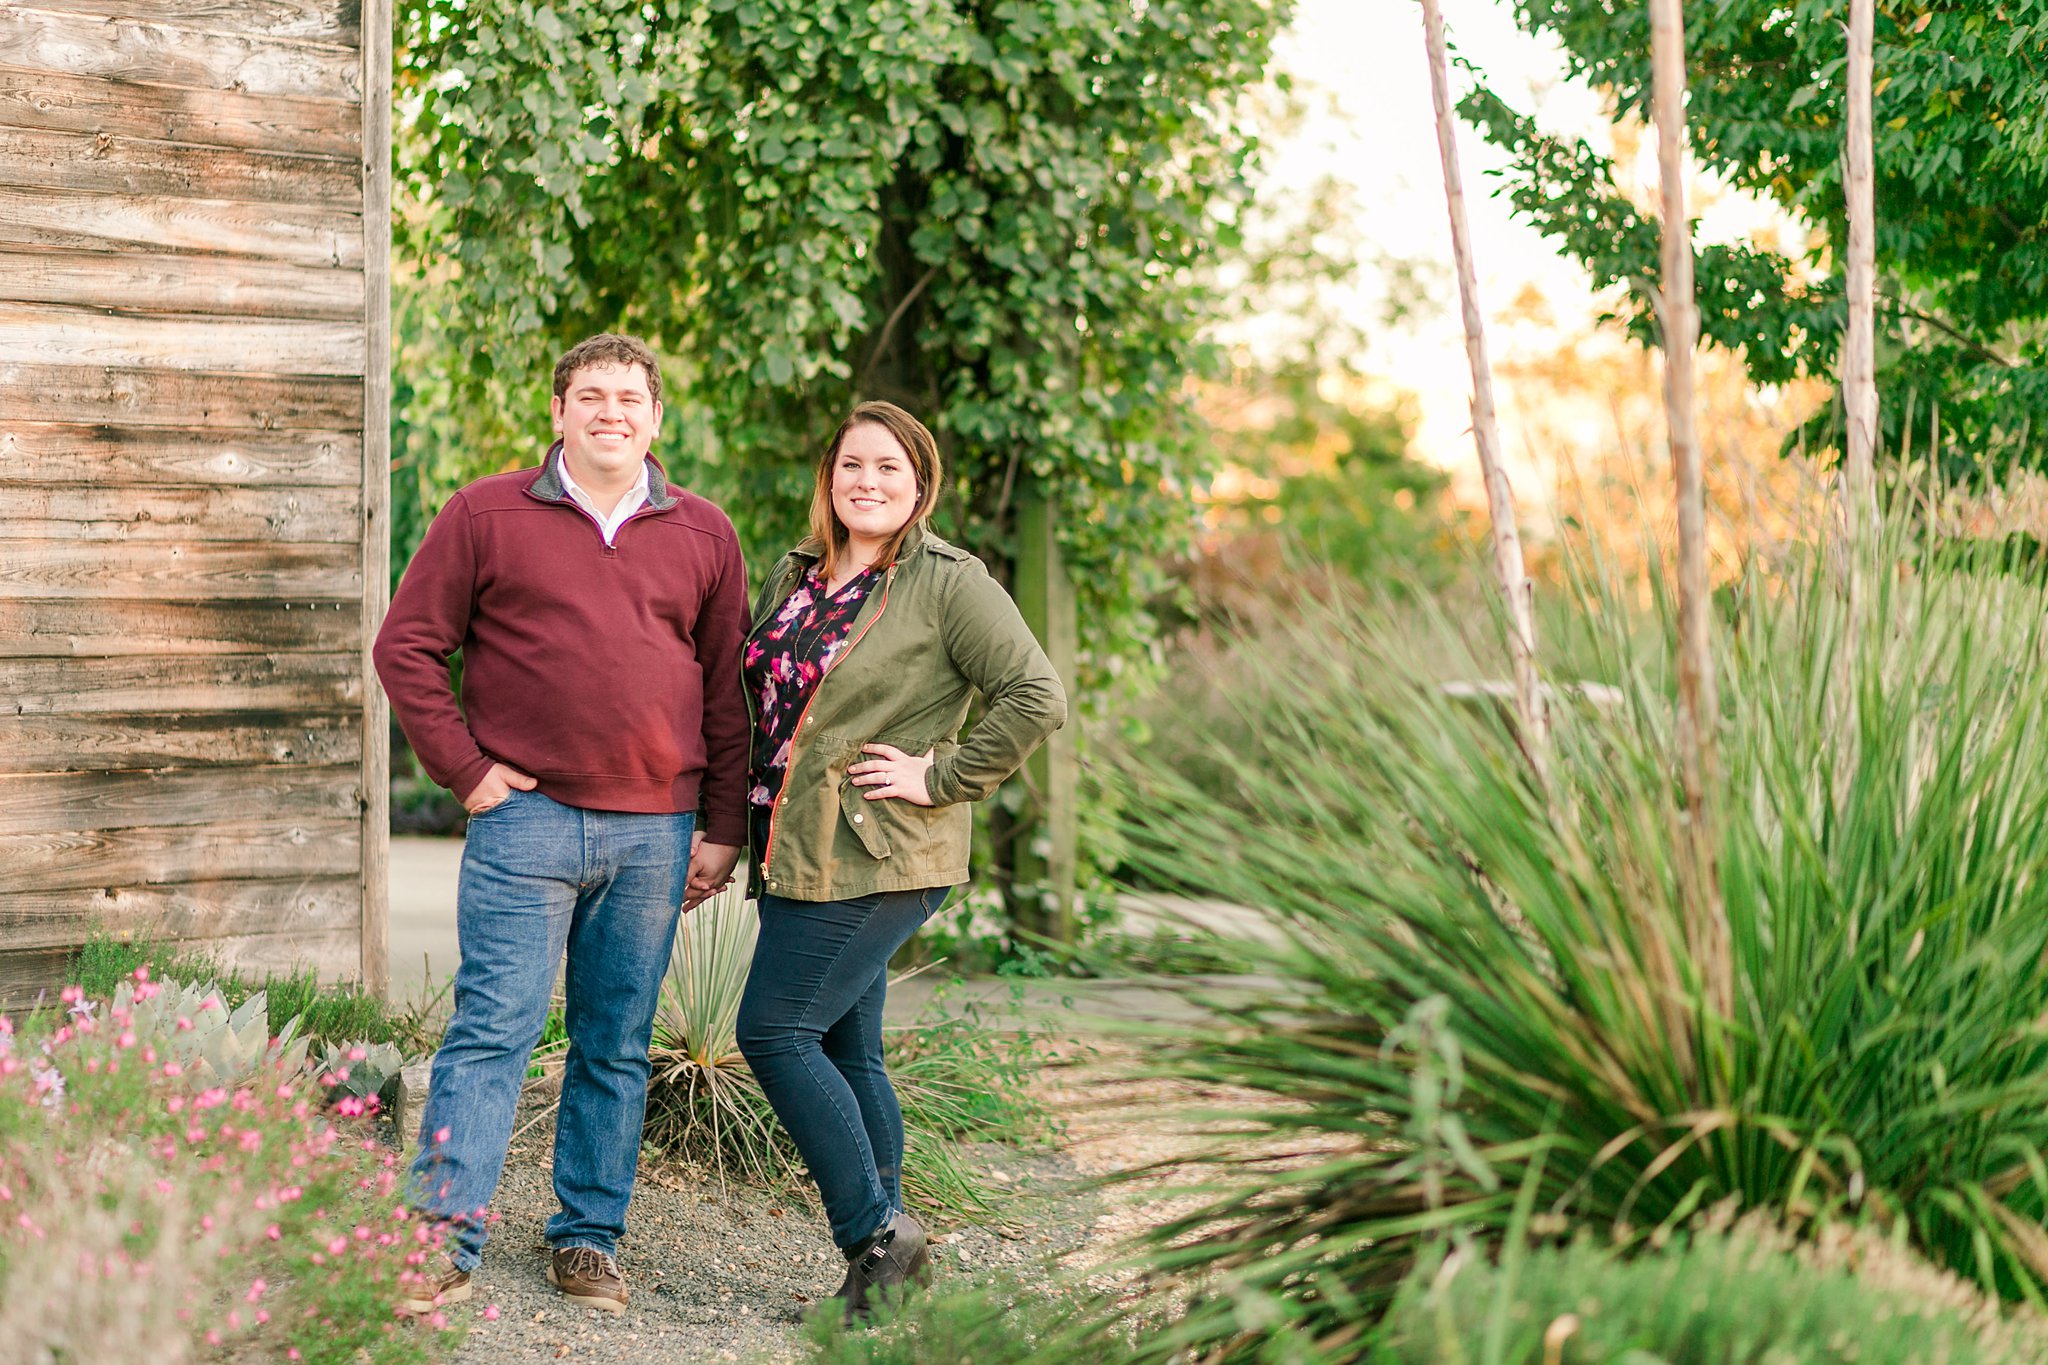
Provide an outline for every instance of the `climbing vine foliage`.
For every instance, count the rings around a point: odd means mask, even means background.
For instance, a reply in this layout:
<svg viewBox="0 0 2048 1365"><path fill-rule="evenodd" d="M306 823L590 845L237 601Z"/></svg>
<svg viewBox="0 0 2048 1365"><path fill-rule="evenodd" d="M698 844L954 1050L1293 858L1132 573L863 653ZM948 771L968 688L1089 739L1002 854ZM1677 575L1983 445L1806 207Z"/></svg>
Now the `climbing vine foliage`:
<svg viewBox="0 0 2048 1365"><path fill-rule="evenodd" d="M1203 333L1219 306L1211 269L1231 251L1257 145L1246 94L1262 86L1286 0L599 0L550 4L428 0L400 16L402 244L443 301L432 320L481 393L538 370L564 341L603 327L633 328L665 350L696 438L670 460L729 505L759 564L800 531L812 462L837 419L858 398L887 397L919 413L939 434L955 475L940 527L1003 568L1019 501L1055 498L1063 548L1080 591L1085 670L1096 680L1144 638L1149 566L1183 539L1203 442L1185 414L1186 383L1208 363Z"/></svg>

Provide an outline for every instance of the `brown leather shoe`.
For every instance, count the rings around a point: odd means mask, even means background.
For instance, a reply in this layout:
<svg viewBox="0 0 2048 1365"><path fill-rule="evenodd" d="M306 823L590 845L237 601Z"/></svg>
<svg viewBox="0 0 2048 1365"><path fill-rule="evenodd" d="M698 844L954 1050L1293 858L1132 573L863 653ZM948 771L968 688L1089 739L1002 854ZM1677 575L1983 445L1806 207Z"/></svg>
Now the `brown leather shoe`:
<svg viewBox="0 0 2048 1365"><path fill-rule="evenodd" d="M625 1312L628 1294L623 1277L613 1257L591 1247L575 1246L551 1250L547 1278L571 1303L616 1314Z"/></svg>
<svg viewBox="0 0 2048 1365"><path fill-rule="evenodd" d="M400 1306L403 1312L416 1315L425 1315L439 1308L469 1300L472 1292L470 1273L456 1268L451 1259L445 1253L430 1260L419 1269L419 1278L405 1286Z"/></svg>

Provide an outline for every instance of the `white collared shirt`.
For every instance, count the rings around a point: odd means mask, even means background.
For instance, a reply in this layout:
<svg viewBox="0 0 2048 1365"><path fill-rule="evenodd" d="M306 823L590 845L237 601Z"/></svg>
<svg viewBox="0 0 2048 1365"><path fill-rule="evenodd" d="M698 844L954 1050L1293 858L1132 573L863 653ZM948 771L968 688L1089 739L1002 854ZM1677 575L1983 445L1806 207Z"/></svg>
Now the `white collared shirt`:
<svg viewBox="0 0 2048 1365"><path fill-rule="evenodd" d="M607 547L613 546L617 532L623 522L649 502L649 478L646 465L643 460L638 484L623 495L609 516L602 513L590 496L571 476L565 454L560 458L559 473L564 490L570 499L597 523Z"/></svg>

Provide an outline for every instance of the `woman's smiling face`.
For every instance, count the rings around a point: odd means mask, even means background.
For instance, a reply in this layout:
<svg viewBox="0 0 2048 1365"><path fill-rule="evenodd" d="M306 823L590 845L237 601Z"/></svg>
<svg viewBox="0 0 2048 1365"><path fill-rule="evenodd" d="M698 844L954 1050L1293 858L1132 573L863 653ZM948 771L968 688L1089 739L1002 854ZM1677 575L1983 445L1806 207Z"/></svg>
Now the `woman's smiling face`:
<svg viewBox="0 0 2048 1365"><path fill-rule="evenodd" d="M831 488L833 509L848 534L850 545L873 549L889 539L911 519L918 506L920 491L910 455L887 429L874 421L861 421L846 431L834 462Z"/></svg>

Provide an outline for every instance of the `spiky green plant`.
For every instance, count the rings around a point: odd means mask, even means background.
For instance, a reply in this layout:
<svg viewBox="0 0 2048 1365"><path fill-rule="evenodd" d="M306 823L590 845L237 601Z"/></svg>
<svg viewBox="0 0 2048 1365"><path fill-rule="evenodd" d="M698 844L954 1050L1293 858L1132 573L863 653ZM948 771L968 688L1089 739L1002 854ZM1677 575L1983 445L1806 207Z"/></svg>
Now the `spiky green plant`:
<svg viewBox="0 0 2048 1365"><path fill-rule="evenodd" d="M647 1136L656 1146L702 1161L726 1178L807 1193L801 1159L737 1048L736 1023L760 922L755 907L735 887L698 906L680 924L653 1029ZM993 1031L971 1004L961 1013L948 1012L941 995L916 1025L884 1036L905 1125L904 1193L911 1205L979 1221L1000 1221L960 1145L964 1140L1031 1142L1052 1132L1051 1115L1027 1091L1027 1059L1039 1034Z"/></svg>
<svg viewBox="0 0 2048 1365"><path fill-rule="evenodd" d="M306 1059L308 1040L299 1034L297 1019L287 1021L275 1038L269 1033L266 996L260 990L230 1011L216 985L163 981L152 989L140 989L132 978L117 984L108 1007L111 1016L127 1019L126 1032L178 1066L187 1083L196 1087L241 1085L260 1072L276 1071L288 1078L297 1074Z"/></svg>
<svg viewBox="0 0 2048 1365"><path fill-rule="evenodd" d="M1245 962L1285 983L1274 999L1219 1001L1219 1022L1173 1048L1169 1070L1275 1096L1215 1158L1220 1189L1209 1206L1157 1229L1151 1264L1208 1286L1146 1359L1197 1346L1224 1359L1266 1359L1274 1325L1345 1360L1424 1248L1456 1226L1481 1245L1501 1234L1517 1189L1531 1187L1537 1226L1630 1247L1725 1199L1793 1222L1866 1218L2001 1296L2042 1301L2048 1270L2048 593L2039 582L1976 566L1894 527L1884 545L1867 635L1849 637L1843 593L1820 557L1748 573L1732 587L1716 638L1723 686L1715 853L1725 918L1700 913L1676 776L1668 612L1645 622L1631 586L1580 588L1576 638L1555 645L1545 675L1611 684L1605 704L1560 692L1550 790L1539 789L1500 709L1446 695L1444 682L1498 674L1464 644L1466 622L1390 623L1345 603L1307 609L1235 748L1215 754L1238 814L1222 828L1213 796L1164 766L1133 763L1132 854L1155 881L1270 909L1289 929L1283 946L1239 945Z"/></svg>
<svg viewBox="0 0 2048 1365"><path fill-rule="evenodd" d="M648 1136L659 1145L706 1160L724 1179L732 1167L745 1179L764 1184L782 1183L790 1172L793 1154L737 1045L736 1023L759 927L757 911L737 884L696 907L680 923L656 1014L653 1039Z"/></svg>

